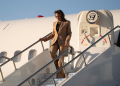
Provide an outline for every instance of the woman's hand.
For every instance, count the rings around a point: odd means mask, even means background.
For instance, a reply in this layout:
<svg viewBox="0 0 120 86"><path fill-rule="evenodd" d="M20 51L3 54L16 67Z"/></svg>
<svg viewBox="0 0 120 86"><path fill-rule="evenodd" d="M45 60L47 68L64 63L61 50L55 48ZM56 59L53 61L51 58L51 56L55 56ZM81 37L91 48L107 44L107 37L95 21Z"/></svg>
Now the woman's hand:
<svg viewBox="0 0 120 86"><path fill-rule="evenodd" d="M44 38L40 38L39 41L44 41Z"/></svg>
<svg viewBox="0 0 120 86"><path fill-rule="evenodd" d="M69 46L69 43L67 42L65 42L65 46Z"/></svg>

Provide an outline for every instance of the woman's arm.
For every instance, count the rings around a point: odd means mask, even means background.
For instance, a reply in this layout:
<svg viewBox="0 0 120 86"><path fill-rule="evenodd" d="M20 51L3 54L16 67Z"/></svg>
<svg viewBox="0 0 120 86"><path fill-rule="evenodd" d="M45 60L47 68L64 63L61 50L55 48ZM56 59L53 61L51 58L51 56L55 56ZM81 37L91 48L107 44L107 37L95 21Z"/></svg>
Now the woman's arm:
<svg viewBox="0 0 120 86"><path fill-rule="evenodd" d="M72 33L71 30L70 21L68 21L67 30L67 36L65 42L65 43L69 43Z"/></svg>

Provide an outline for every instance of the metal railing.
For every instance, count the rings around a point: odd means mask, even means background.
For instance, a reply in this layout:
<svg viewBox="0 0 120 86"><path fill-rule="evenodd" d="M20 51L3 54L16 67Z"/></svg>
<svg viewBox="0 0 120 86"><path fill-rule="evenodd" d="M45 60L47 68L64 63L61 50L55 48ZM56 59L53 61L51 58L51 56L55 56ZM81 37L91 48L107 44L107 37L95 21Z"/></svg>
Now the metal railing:
<svg viewBox="0 0 120 86"><path fill-rule="evenodd" d="M0 65L0 72L2 77L2 81L4 81L4 79L1 67L3 66L10 61L13 61L13 63L15 70L17 70L14 60L15 57L21 54L26 51L26 50L30 48L39 42L41 40L39 40L37 41L28 47L23 50L19 53L15 55L11 58L9 58L4 56L3 55L0 59L3 58L9 59L8 60ZM41 44L44 52L44 47L42 41L41 42ZM43 37L44 38L50 34L53 32L50 33Z"/></svg>
<svg viewBox="0 0 120 86"><path fill-rule="evenodd" d="M119 24L118 26L117 26L111 30L102 37L95 42L82 52L70 61L66 64L64 65L59 69L55 72L42 82L37 86L39 86L46 82L48 80L61 70L63 69L77 58L81 55L82 55L89 49L101 40L111 32L117 28L120 28ZM30 77L31 78L43 69L53 62L59 58L61 58L59 57L68 51L64 51L64 52L51 61L40 69L29 77L17 86L20 86L26 82L27 80L29 82ZM84 61L86 65L85 58L84 60ZM31 86L30 83L29 86ZM56 84L54 85L56 86Z"/></svg>
<svg viewBox="0 0 120 86"><path fill-rule="evenodd" d="M11 59L5 56L1 56L0 59L4 58L7 59Z"/></svg>

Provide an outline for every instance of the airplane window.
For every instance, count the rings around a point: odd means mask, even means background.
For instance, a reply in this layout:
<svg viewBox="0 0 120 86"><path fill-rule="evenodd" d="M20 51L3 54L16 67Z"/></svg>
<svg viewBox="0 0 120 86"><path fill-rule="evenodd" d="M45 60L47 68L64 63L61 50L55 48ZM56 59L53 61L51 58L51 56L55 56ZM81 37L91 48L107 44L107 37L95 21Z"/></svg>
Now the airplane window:
<svg viewBox="0 0 120 86"><path fill-rule="evenodd" d="M19 62L21 59L21 54L19 55L14 58L14 62ZM14 56L21 52L20 50L16 51L15 50Z"/></svg>
<svg viewBox="0 0 120 86"><path fill-rule="evenodd" d="M34 49L32 50L30 50L29 53L28 60L29 60L36 56L37 51Z"/></svg>
<svg viewBox="0 0 120 86"><path fill-rule="evenodd" d="M1 52L0 55L0 57L5 56L7 56L7 52ZM0 58L0 63L3 63L7 60L5 58Z"/></svg>

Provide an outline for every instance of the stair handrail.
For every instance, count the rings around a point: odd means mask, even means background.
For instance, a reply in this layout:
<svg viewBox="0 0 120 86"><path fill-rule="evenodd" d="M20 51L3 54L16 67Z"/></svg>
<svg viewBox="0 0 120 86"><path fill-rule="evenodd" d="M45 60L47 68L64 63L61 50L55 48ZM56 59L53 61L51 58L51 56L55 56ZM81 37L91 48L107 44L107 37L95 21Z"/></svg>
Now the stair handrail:
<svg viewBox="0 0 120 86"><path fill-rule="evenodd" d="M1 56L0 59L4 58L7 59L11 59L5 56Z"/></svg>
<svg viewBox="0 0 120 86"><path fill-rule="evenodd" d="M4 56L1 56L0 59L4 58Z"/></svg>
<svg viewBox="0 0 120 86"><path fill-rule="evenodd" d="M118 24L116 27L111 30L99 39L95 42L92 44L82 52L75 57L70 61L63 66L51 75L46 79L39 84L38 86L42 85L44 83L52 77L57 73L68 65L81 55L82 55L89 49L101 40L111 32L117 28L120 28L120 26ZM61 58L59 57L68 51L64 51L64 52L51 61L47 64L41 68L33 74L30 76L25 80L18 85L19 86L20 86L26 82L27 80L29 84L29 86L31 86L29 82L30 77L31 78L43 69L53 62L59 58Z"/></svg>
<svg viewBox="0 0 120 86"><path fill-rule="evenodd" d="M2 81L4 81L3 74L1 68L1 67L10 61L14 61L13 62L15 69L16 70L17 70L14 60L15 57L21 54L26 51L26 50L30 48L39 42L41 41L39 40L35 42L20 52L12 57L13 58L8 58L8 60L0 65L0 72L2 77ZM44 47L42 41L41 42L41 44L44 52ZM53 32L50 32L50 33L43 37L44 38ZM2 58L6 58L7 59L5 56L0 57Z"/></svg>

